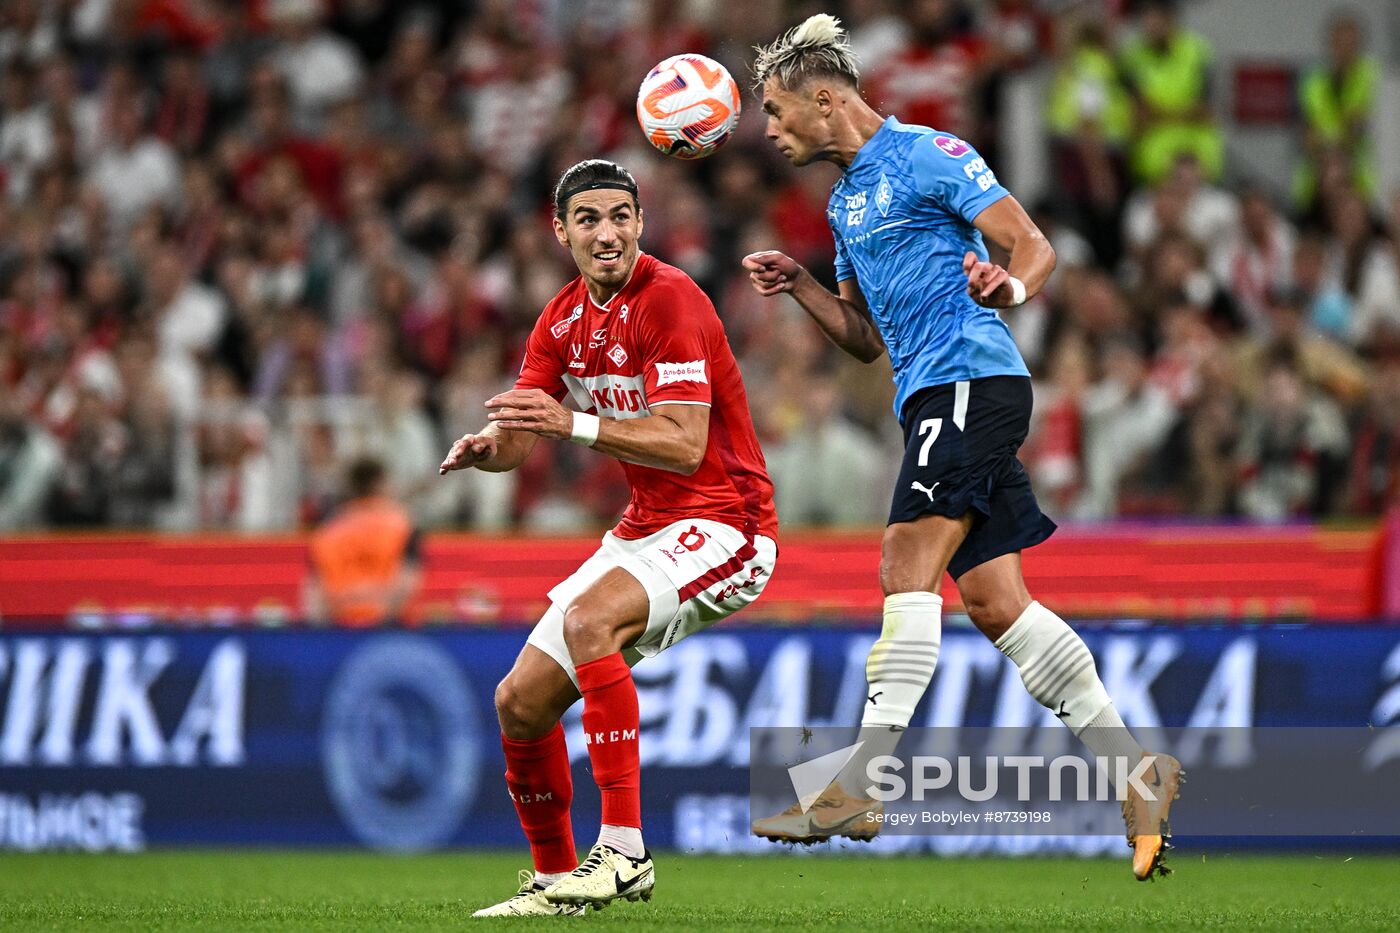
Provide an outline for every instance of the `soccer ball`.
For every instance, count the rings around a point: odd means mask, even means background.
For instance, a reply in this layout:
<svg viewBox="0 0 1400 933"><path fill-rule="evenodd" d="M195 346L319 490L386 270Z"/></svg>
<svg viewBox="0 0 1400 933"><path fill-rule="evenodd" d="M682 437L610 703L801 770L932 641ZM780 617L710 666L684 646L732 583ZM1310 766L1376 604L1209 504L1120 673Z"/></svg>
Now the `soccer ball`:
<svg viewBox="0 0 1400 933"><path fill-rule="evenodd" d="M711 155L728 139L737 123L741 109L739 88L723 65L703 55L688 53L667 58L650 71L640 87L637 100L637 116L642 129L653 146L665 154L684 159L699 159Z"/></svg>

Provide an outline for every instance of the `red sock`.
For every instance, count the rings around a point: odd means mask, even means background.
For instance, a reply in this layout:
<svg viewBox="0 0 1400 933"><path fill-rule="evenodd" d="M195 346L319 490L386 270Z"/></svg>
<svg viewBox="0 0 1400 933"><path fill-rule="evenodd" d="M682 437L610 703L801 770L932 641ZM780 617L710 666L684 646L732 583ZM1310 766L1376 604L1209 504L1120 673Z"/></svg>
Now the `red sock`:
<svg viewBox="0 0 1400 933"><path fill-rule="evenodd" d="M638 740L639 716L637 692L628 666L619 652L576 666L576 672L583 700L582 722L594 777L601 792L602 824L640 828L640 769Z"/></svg>
<svg viewBox="0 0 1400 933"><path fill-rule="evenodd" d="M530 844L535 870L542 873L567 873L578 866L574 845L570 814L572 783L563 727L557 723L552 731L537 739L517 740L501 736L507 765L505 776L510 794L515 804L521 825Z"/></svg>

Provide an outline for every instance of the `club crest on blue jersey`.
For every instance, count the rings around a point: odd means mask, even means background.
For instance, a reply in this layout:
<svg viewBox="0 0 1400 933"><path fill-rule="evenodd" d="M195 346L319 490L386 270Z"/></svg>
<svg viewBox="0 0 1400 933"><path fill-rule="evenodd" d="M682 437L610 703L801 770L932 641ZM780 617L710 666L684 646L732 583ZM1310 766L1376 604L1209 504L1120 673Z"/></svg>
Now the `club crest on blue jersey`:
<svg viewBox="0 0 1400 933"><path fill-rule="evenodd" d="M893 200L893 191L886 175L882 172L876 192L874 200L876 205L879 209L882 217L888 216L889 210Z"/></svg>

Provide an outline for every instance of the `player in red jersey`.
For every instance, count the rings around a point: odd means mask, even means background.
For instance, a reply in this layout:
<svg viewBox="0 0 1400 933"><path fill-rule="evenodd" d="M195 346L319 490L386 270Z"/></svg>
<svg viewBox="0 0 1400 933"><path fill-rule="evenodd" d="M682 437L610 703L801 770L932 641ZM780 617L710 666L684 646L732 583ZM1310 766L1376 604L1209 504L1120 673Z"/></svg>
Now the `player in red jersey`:
<svg viewBox="0 0 1400 933"><path fill-rule="evenodd" d="M772 491L737 364L711 301L685 273L638 251L643 220L633 176L612 162L591 159L566 170L555 189L555 231L582 273L546 306L527 342L525 361L515 388L487 401L489 426L454 443L440 472L472 467L497 472L517 468L540 438L574 441L622 461L633 496L623 518L580 569L549 592L551 604L495 695L507 766L506 781L533 854L534 874L523 872L518 894L475 915L500 916L576 913L621 897L650 899L655 870L641 836L638 741L638 699L629 666L753 602L765 588L775 561L777 524ZM602 801L602 825L597 843L581 865L576 861L569 810L572 790L561 715L582 695L585 742ZM568 396L579 410L564 408Z"/></svg>

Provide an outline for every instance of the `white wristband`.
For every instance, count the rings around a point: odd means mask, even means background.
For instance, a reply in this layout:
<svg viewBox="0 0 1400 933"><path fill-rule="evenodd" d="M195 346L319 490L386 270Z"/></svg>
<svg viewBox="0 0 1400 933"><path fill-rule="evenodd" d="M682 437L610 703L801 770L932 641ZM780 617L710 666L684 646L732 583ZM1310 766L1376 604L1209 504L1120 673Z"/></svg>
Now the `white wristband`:
<svg viewBox="0 0 1400 933"><path fill-rule="evenodd" d="M598 416L579 412L572 412L571 442L592 448L598 439L600 427L600 420Z"/></svg>
<svg viewBox="0 0 1400 933"><path fill-rule="evenodd" d="M1012 290L1012 303L1009 307L1015 307L1024 303L1027 299L1027 290L1025 284L1018 278L1014 276L1008 276L1008 282Z"/></svg>

